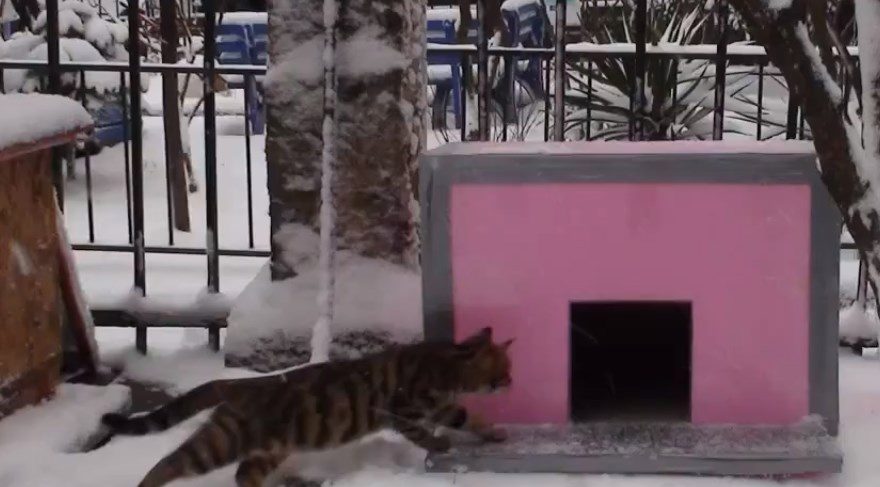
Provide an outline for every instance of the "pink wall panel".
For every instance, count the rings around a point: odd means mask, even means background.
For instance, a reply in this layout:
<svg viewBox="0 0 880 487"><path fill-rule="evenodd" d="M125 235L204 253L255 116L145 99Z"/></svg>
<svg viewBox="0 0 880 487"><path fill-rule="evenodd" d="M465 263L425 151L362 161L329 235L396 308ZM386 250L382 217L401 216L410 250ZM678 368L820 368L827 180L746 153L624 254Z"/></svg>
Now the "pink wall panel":
<svg viewBox="0 0 880 487"><path fill-rule="evenodd" d="M516 337L513 352L514 384L508 392L496 396L470 398L471 405L498 422L555 423L568 421L569 302L601 300L688 300L693 304L692 420L696 423L778 424L796 422L808 413L809 244L810 190L807 185L657 184L458 184L451 189L451 247L455 333L458 339L485 325L494 325L498 338Z"/></svg>

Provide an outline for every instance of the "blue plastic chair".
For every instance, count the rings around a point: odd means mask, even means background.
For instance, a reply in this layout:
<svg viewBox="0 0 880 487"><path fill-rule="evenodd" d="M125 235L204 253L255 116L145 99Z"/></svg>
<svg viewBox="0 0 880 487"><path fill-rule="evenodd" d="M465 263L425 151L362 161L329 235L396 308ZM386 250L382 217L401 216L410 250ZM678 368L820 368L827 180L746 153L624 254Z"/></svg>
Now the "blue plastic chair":
<svg viewBox="0 0 880 487"><path fill-rule="evenodd" d="M107 147L126 140L128 120L125 119L122 107L119 102L109 102L104 104L92 113L95 124L94 131L94 137L101 146Z"/></svg>
<svg viewBox="0 0 880 487"><path fill-rule="evenodd" d="M215 34L217 59L219 64L257 64L254 54L255 50L254 41L253 25L231 23L217 25ZM263 134L265 124L262 102L258 86L262 83L254 77L249 78L242 75L231 75L225 77L230 88L247 90L249 98L254 101L250 104L250 111L246 115L250 121L254 134Z"/></svg>
<svg viewBox="0 0 880 487"><path fill-rule="evenodd" d="M268 58L268 24L253 24L251 25L253 36L253 43L251 56L254 63L261 65L266 65Z"/></svg>
<svg viewBox="0 0 880 487"><path fill-rule="evenodd" d="M514 38L514 45L530 48L550 47L546 40L545 34L547 26L545 20L545 16L540 3L536 1L532 3L520 4L513 9L506 9L502 4L502 14L507 25ZM527 83L537 97L543 97L544 90L541 73L541 57L537 55L516 56L514 60L527 59L527 64L525 68L521 69L518 62L514 62L517 68L512 71L515 76Z"/></svg>
<svg viewBox="0 0 880 487"><path fill-rule="evenodd" d="M445 107L438 101L443 99L447 93L451 91L454 117L456 128L460 128L462 123L461 110L461 89L462 69L461 56L455 53L439 52L429 52L427 56L427 65L432 66L448 66L450 70L450 78L438 77L432 79L429 75L429 83L436 85L434 110L445 112ZM455 24L450 20L427 20L427 42L439 44L455 44Z"/></svg>

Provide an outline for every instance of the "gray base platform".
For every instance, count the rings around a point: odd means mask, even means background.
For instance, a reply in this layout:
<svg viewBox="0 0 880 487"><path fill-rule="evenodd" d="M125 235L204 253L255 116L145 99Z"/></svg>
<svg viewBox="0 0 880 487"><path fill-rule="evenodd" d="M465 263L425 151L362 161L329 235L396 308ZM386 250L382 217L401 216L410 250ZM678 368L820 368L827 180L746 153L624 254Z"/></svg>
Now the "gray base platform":
<svg viewBox="0 0 880 487"><path fill-rule="evenodd" d="M502 473L562 473L683 474L733 476L779 476L841 472L842 456L836 442L819 422L807 422L791 427L696 426L688 423L585 423L566 426L508 426L509 440L495 444L462 444L443 454L430 454L426 462L426 470L434 472L488 471Z"/></svg>

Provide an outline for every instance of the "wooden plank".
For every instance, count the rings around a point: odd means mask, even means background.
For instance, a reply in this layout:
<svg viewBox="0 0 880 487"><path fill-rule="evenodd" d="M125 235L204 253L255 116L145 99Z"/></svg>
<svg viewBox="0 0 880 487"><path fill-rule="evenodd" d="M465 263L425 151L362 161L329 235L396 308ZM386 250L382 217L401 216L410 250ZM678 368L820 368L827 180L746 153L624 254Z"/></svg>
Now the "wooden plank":
<svg viewBox="0 0 880 487"><path fill-rule="evenodd" d="M226 313L210 313L198 310L174 310L166 312L153 311L149 312L145 311L135 312L116 309L92 309L92 315L96 325L102 327L128 327L145 326L149 328L203 328L214 327L227 328Z"/></svg>
<svg viewBox="0 0 880 487"><path fill-rule="evenodd" d="M5 384L7 393L0 396L0 402L15 402L9 396L11 386L17 390L13 397L21 397L24 402L40 400L51 392L58 380L59 366L50 367L46 364L59 364L61 351L61 313L58 283L57 239L51 169L51 150L43 150L24 154L0 163L0 385Z"/></svg>

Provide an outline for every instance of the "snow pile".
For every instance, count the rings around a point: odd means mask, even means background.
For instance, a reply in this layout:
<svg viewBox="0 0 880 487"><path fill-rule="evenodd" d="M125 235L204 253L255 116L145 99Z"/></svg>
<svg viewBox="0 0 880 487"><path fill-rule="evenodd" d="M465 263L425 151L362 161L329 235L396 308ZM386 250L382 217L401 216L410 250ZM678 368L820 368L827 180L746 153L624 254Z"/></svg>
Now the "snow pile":
<svg viewBox="0 0 880 487"><path fill-rule="evenodd" d="M53 398L39 405L24 408L0 420L0 485L40 485L21 480L17 483L16 470L21 464L36 461L49 461L53 455L78 451L85 447L99 429L101 415L107 412L117 411L127 407L129 400L129 388L119 385L101 387L73 384L61 384Z"/></svg>
<svg viewBox="0 0 880 487"><path fill-rule="evenodd" d="M112 354L107 354L106 363L121 371L123 376L130 380L159 387L173 395L182 394L203 383L218 379L230 379L254 377L260 374L244 369L224 367L223 357L203 345L189 348L179 348L175 350L158 350L152 343L147 355L142 354L131 348Z"/></svg>
<svg viewBox="0 0 880 487"><path fill-rule="evenodd" d="M132 288L125 297L117 301L102 301L102 306L126 311L132 314L164 313L177 315L192 314L204 315L222 318L226 316L231 308L232 302L224 293L211 293L206 286L193 298L188 298L178 295L171 299L167 299L145 296L137 288Z"/></svg>
<svg viewBox="0 0 880 487"><path fill-rule="evenodd" d="M309 339L319 314L317 300L320 278L318 259L319 237L310 228L288 223L275 236L283 249L282 259L298 272L298 276L282 281L271 282L268 262L237 299L228 318L228 329L225 349L228 364L252 366L260 370L270 370L305 362L309 356ZM407 342L419 339L422 332L421 279L417 271L385 261L363 257L345 250L339 250L336 255L336 287L333 328L334 342L330 356L345 356L382 347L389 341Z"/></svg>
<svg viewBox="0 0 880 487"><path fill-rule="evenodd" d="M90 127L93 123L92 118L86 110L75 101L62 96L35 94L9 94L0 96L0 151L15 145L30 143L53 136Z"/></svg>
<svg viewBox="0 0 880 487"><path fill-rule="evenodd" d="M100 15L96 8L80 0L67 0L59 4L60 62L101 63L107 61L128 62L128 55L125 45L128 39L127 25L114 18ZM0 42L0 58L20 60L47 60L48 54L46 40L47 15L43 10L34 22L33 32L19 32L6 42ZM118 92L120 88L120 74L111 72L85 72L84 84L90 95L85 98L91 107L105 95ZM5 70L3 80L4 92L40 92L42 84L40 73L33 70ZM67 72L61 74L62 86L66 94L74 94L83 84L82 72Z"/></svg>
<svg viewBox="0 0 880 487"><path fill-rule="evenodd" d="M880 322L876 309L871 307L865 308L856 302L841 310L839 316L839 334L841 342L846 343L855 343L862 339L876 340L880 331Z"/></svg>

